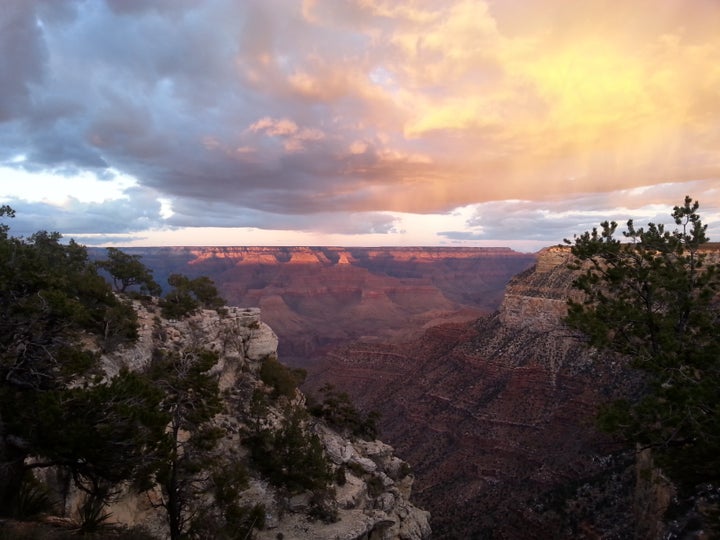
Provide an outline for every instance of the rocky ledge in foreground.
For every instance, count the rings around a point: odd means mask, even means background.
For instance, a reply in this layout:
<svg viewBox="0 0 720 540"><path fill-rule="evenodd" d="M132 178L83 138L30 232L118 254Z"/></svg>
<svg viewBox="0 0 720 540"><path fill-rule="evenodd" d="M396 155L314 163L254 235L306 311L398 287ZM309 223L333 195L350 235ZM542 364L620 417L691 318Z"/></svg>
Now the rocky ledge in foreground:
<svg viewBox="0 0 720 540"><path fill-rule="evenodd" d="M105 373L111 376L124 367L134 370L144 370L152 361L153 355L202 349L216 353L219 360L210 371L217 378L225 409L213 422L225 432L219 448L237 457L248 472L248 480L240 500L247 507L262 508L264 525L251 536L261 540L270 539L420 540L430 537L429 514L409 502L414 478L407 463L394 455L393 448L382 442L344 435L318 418L308 415L304 395L297 389L279 397L270 383L263 382L263 365L269 362L277 364L277 337L267 324L261 322L259 309L224 308L221 314L206 310L180 321L163 319L155 302L133 302L140 320L139 339L134 345L102 356ZM279 431L291 418L301 418L297 425L304 437L318 436L332 481L321 489L296 489L278 483L273 471L259 469L247 442L259 425L270 432ZM137 494L128 489L107 506L111 522L129 526L141 526L156 538L168 538L166 516L153 502L154 492ZM78 491L62 494L62 486L56 485L64 515L69 519L75 517L83 497ZM262 413L257 409L258 395L263 401ZM53 481L51 473L44 478L50 485Z"/></svg>

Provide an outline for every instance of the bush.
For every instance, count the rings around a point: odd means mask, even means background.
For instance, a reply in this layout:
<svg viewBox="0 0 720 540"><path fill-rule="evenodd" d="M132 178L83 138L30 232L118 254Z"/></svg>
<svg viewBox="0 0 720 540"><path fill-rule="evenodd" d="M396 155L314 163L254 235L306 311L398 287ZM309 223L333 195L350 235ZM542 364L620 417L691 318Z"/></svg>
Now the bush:
<svg viewBox="0 0 720 540"><path fill-rule="evenodd" d="M332 427L347 434L367 440L375 440L379 435L379 430L377 423L380 417L379 413L372 411L365 416L353 405L347 393L336 391L332 385L326 384L319 390L324 399L320 404L313 404L309 406L310 413L319 418L323 419Z"/></svg>
<svg viewBox="0 0 720 540"><path fill-rule="evenodd" d="M333 477L330 465L326 457L319 438L315 435L307 432L304 426L304 412L300 409L294 409L287 412L281 428L275 431L268 429L262 429L247 439L246 443L250 450L251 458L259 470L268 477L271 483L287 488L291 492L323 489L329 484Z"/></svg>
<svg viewBox="0 0 720 540"><path fill-rule="evenodd" d="M163 316L172 319L179 319L191 315L201 308L220 311L225 304L225 300L220 297L214 284L210 278L203 276L192 280L186 276L179 274L171 274L168 279L168 284L174 288L160 301Z"/></svg>
<svg viewBox="0 0 720 540"><path fill-rule="evenodd" d="M107 520L111 517L111 513L106 511L105 501L105 497L101 497L89 496L85 502L80 508L78 512L78 521L79 529L82 534L99 532L103 531L109 527Z"/></svg>
<svg viewBox="0 0 720 540"><path fill-rule="evenodd" d="M11 517L20 520L27 520L32 519L41 514L46 513L52 510L52 504L49 490L46 485L38 480L29 471L25 473L19 490L12 502L13 504L10 513Z"/></svg>
<svg viewBox="0 0 720 540"><path fill-rule="evenodd" d="M309 504L308 515L311 520L318 520L324 523L329 524L339 521L337 505L332 493L327 490L314 492L310 499Z"/></svg>
<svg viewBox="0 0 720 540"><path fill-rule="evenodd" d="M267 385L273 387L273 397L284 396L288 398L294 398L296 388L304 381L306 375L306 371L302 369L292 369L282 364L276 359L272 357L268 357L261 363L260 376L261 380Z"/></svg>
<svg viewBox="0 0 720 540"><path fill-rule="evenodd" d="M367 481L368 493L370 497L375 498L382 494L386 490L382 480L379 476L373 476Z"/></svg>
<svg viewBox="0 0 720 540"><path fill-rule="evenodd" d="M265 523L266 510L263 504L245 505L232 504L222 509L220 513L207 509L196 516L188 533L187 538L211 538L215 540L244 540L248 538L254 538L252 531L264 529Z"/></svg>

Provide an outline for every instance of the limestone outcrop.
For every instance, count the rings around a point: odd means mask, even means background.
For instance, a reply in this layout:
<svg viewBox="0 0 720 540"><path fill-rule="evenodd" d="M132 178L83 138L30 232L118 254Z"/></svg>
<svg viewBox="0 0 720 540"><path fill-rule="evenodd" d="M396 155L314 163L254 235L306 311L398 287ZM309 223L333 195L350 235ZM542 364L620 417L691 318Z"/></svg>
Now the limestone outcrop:
<svg viewBox="0 0 720 540"><path fill-rule="evenodd" d="M255 533L258 539L277 539L315 540L321 538L350 540L373 539L423 540L430 537L429 513L409 503L414 478L407 463L395 456L393 448L380 441L367 441L345 437L316 418L309 417L306 428L318 435L335 473L336 482L325 491L326 504L334 514L331 518L320 519L311 515L312 492L293 493L277 488L247 462L250 478L248 487L242 494L243 502L250 505L261 504L265 510L265 527ZM270 327L262 321L260 309L228 307L220 313L206 310L182 320L164 320L155 304L134 302L140 324L139 339L134 345L103 356L102 360L106 373L111 376L123 367L139 370L148 365L155 350L179 351L192 348L200 348L216 352L220 358L211 371L217 376L226 403L226 411L217 417L217 424L225 429L226 435L221 444L241 455L248 455L243 446L243 436L250 422L250 397L254 390L265 387L258 374L262 363L277 356L278 339ZM108 510L115 522L130 525L143 525L160 539L167 536L164 514L152 507L146 494L138 495L128 491L115 499ZM298 390L291 400L269 406L267 417L269 422L281 422L286 406L304 407L305 397ZM65 498L66 514L71 515L80 498L71 492ZM339 470L344 471L344 482L338 486Z"/></svg>
<svg viewBox="0 0 720 540"><path fill-rule="evenodd" d="M572 272L566 267L571 259L570 249L561 245L542 249L538 254L536 265L511 279L506 288L499 311L500 322L509 328L524 328L537 331L551 331L557 329L563 316L567 314L567 299L576 294L572 287Z"/></svg>

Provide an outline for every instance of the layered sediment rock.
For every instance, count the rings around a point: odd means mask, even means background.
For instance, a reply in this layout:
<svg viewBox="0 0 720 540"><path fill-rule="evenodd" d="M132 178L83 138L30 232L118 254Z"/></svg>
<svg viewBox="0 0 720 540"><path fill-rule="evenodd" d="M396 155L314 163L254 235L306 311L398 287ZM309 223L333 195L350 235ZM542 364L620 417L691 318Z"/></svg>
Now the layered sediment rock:
<svg viewBox="0 0 720 540"><path fill-rule="evenodd" d="M170 247L164 248L127 248L127 253L142 256L142 262L153 269L157 281L164 284L170 273L181 273L193 277L205 274L214 281L223 296L230 304L262 307L264 319L280 337L279 351L284 361L301 366L311 364L315 357L336 347L358 339L384 341L413 338L420 335L425 327L443 322L471 320L497 309L502 297L502 291L510 277L534 263L535 255L515 252L507 248L362 248L316 247ZM90 250L95 257L104 257L102 250Z"/></svg>
<svg viewBox="0 0 720 540"><path fill-rule="evenodd" d="M383 435L412 463L417 475L417 500L433 512L435 538L526 538L530 529L536 538L577 538L593 530L618 537L632 533L625 529L632 520L627 488L634 474L629 460L613 455L614 445L594 428L593 419L600 403L632 384L622 364L587 348L562 323L573 275L566 265L570 252L564 248L551 248L539 253L537 265L510 280L499 312L474 322L444 325L428 329L421 339L401 345L357 344L336 352L307 382L310 389L330 380L364 407L381 411ZM606 472L614 467L616 485L597 487L608 480ZM598 504L599 493L612 493L616 495ZM585 486L585 495L575 495L580 486Z"/></svg>

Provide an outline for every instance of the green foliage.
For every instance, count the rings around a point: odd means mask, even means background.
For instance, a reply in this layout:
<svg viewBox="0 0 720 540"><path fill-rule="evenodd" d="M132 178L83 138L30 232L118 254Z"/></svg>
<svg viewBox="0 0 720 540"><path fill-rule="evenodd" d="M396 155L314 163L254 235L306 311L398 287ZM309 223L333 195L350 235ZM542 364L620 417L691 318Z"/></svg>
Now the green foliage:
<svg viewBox="0 0 720 540"><path fill-rule="evenodd" d="M269 404L266 393L257 388L253 392L250 402L250 417L252 421L252 426L255 432L259 431L267 414Z"/></svg>
<svg viewBox="0 0 720 540"><path fill-rule="evenodd" d="M123 343L136 341L138 337L138 319L137 314L128 300L121 300L119 304L107 309L104 315L103 322L103 346L106 351L113 350L118 346Z"/></svg>
<svg viewBox="0 0 720 540"><path fill-rule="evenodd" d="M129 440L145 440L151 428L137 419L124 416L129 411L120 408L120 402L136 402L140 408L148 406L147 395L130 395L122 390L131 391L122 382L125 376L113 381L97 382L92 379L100 372L97 355L85 347L88 337L93 337L107 348L134 339L137 335L135 314L131 307L119 301L88 258L85 248L72 241L63 245L59 233L37 232L27 239L8 237L8 227L2 223L0 227L0 435L0 509L7 510L18 496L25 456L34 456L38 459L31 466L57 465L68 470L81 488L96 494L107 493L107 484L126 479L134 474L139 453L127 447ZM13 216L12 209L2 206L0 216Z"/></svg>
<svg viewBox="0 0 720 540"><path fill-rule="evenodd" d="M375 440L379 435L379 430L377 423L380 417L379 412L371 411L366 416L356 409L346 392L338 392L331 384L326 384L319 390L324 399L318 404L310 404L309 409L310 413L317 417L322 418L332 427L353 436L368 440Z"/></svg>
<svg viewBox="0 0 720 540"><path fill-rule="evenodd" d="M77 519L79 532L84 535L95 533L99 533L109 528L108 521L112 513L105 511L104 497L89 496L79 508Z"/></svg>
<svg viewBox="0 0 720 540"><path fill-rule="evenodd" d="M160 304L163 316L172 319L179 319L191 315L201 308L220 310L225 304L225 300L220 297L214 284L207 276L192 279L180 274L171 274L168 279L168 284L173 288L162 300Z"/></svg>
<svg viewBox="0 0 720 540"><path fill-rule="evenodd" d="M316 435L308 432L305 425L305 412L299 408L287 411L280 428L276 430L263 428L246 440L250 450L252 459L260 471L266 475L273 484L284 487L291 492L300 492L306 490L317 490L325 488L333 478L332 471L319 439Z"/></svg>
<svg viewBox="0 0 720 540"><path fill-rule="evenodd" d="M347 482L346 472L346 468L344 464L335 469L334 478L334 482L339 486L344 486Z"/></svg>
<svg viewBox="0 0 720 540"><path fill-rule="evenodd" d="M141 263L141 257L137 255L129 255L115 248L107 248L107 253L108 259L97 263L97 266L107 271L112 278L116 291L125 293L128 287L139 286L140 291L154 295L159 295L161 291L160 286L154 281L151 270Z"/></svg>
<svg viewBox="0 0 720 540"><path fill-rule="evenodd" d="M147 468L150 464L149 457L163 438L167 417L159 411L160 393L143 376L123 370L119 375L107 382L91 385L58 389L52 392L16 392L15 409L5 411L3 417L8 429L24 440L34 454L43 457L41 464L59 466L70 472L77 486L91 496L102 500L109 495L109 487L125 480L147 482ZM26 409L34 411L33 421L28 422Z"/></svg>
<svg viewBox="0 0 720 540"><path fill-rule="evenodd" d="M200 517L196 519L192 528L189 532L188 537L201 539L210 538L217 540L245 540L253 537L253 530L264 528L265 524L266 509L263 504L247 505L240 505L235 503L224 508L220 517L217 512L207 511Z"/></svg>
<svg viewBox="0 0 720 540"><path fill-rule="evenodd" d="M306 371L302 369L293 369L286 366L281 363L274 357L268 357L263 360L260 370L260 379L267 385L273 388L273 397L277 398L283 396L290 398L294 398L296 389L304 380L306 376Z"/></svg>
<svg viewBox="0 0 720 540"><path fill-rule="evenodd" d="M22 520L27 520L35 518L41 514L51 511L53 505L48 487L35 478L30 471L26 471L18 492L12 503L10 510L9 515L15 519Z"/></svg>
<svg viewBox="0 0 720 540"><path fill-rule="evenodd" d="M223 409L217 378L208 372L218 360L217 353L205 350L192 350L179 353L155 353L149 376L165 394L160 407L170 417L164 450L157 457L156 478L164 495L159 505L166 511L171 539L187 536L231 538L225 534L232 529L231 521L240 528L242 511L237 502L239 493L247 487L247 473L228 452L218 449L218 443L226 433L212 422ZM207 504L209 495L213 504Z"/></svg>
<svg viewBox="0 0 720 540"><path fill-rule="evenodd" d="M379 496L385 491L385 487L382 479L378 476L373 475L368 479L367 483L368 493L370 497L374 498Z"/></svg>
<svg viewBox="0 0 720 540"><path fill-rule="evenodd" d="M311 520L318 520L324 523L329 524L339 521L339 515L337 505L334 496L334 490L330 489L324 490L316 490L310 498L309 502L308 515Z"/></svg>
<svg viewBox="0 0 720 540"><path fill-rule="evenodd" d="M110 538L123 536L107 526L107 503L119 484L128 482L141 492L159 482L173 540L191 533L205 517L217 533L205 537L230 538L247 537L264 519L257 508L238 505L239 492L247 487L247 473L234 456L218 448L218 442L225 432L211 421L223 409L215 377L208 372L218 359L216 353L200 350L156 354L147 374L123 370L111 379L104 376L97 351L86 347L91 337L106 350L137 338L137 317L129 301L119 299L98 272L98 267L109 271L121 292L135 285L150 293L157 287L138 259L110 249L109 260L96 265L89 262L85 248L72 241L62 245L60 234L41 231L24 240L7 236L9 228L0 222L0 512L30 515L45 505L45 491L28 483L27 469L55 466L61 468L87 496L78 516L80 532ZM180 298L186 294L195 306L218 308L223 303L209 279L175 276L170 280ZM13 216L13 210L1 205L0 216ZM178 307L171 294L167 305ZM140 531L126 531L129 537Z"/></svg>
<svg viewBox="0 0 720 540"><path fill-rule="evenodd" d="M50 388L84 373L84 369L77 371L64 370L58 355L60 350L81 349L78 342L81 332L90 332L102 337L106 336L108 320L126 317L123 330L113 335L116 344L131 340L136 336L136 325L133 311L117 299L89 261L85 248L71 241L68 245L61 245L58 233L35 233L28 241L0 236L0 377L14 387ZM61 377L61 369L67 377Z"/></svg>
<svg viewBox="0 0 720 540"><path fill-rule="evenodd" d="M412 469L410 465L406 462L403 462L400 467L398 474L398 477L401 478L407 477L408 475L412 474Z"/></svg>
<svg viewBox="0 0 720 540"><path fill-rule="evenodd" d="M653 448L657 461L679 485L693 485L699 482L720 480L720 364L720 307L717 294L720 289L720 266L709 261L700 248L707 242L706 229L697 212L699 204L687 196L683 205L674 207L672 216L678 229L666 231L663 225L648 224L647 229L636 229L632 221L628 221L624 242L615 237L617 223L603 222L600 230L594 229L575 238L572 252L577 262L573 267L581 272L573 285L584 294L581 301L570 301L566 323L584 333L591 345L625 355L646 377L647 386L641 396L628 396L626 401L608 405L601 414L601 425L641 446Z"/></svg>
<svg viewBox="0 0 720 540"><path fill-rule="evenodd" d="M346 465L349 470L356 476L359 478L363 477L365 474L365 472L363 468L359 463L355 462L348 462Z"/></svg>

